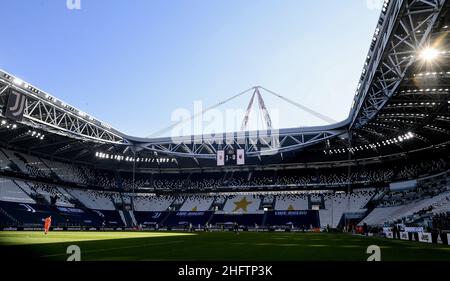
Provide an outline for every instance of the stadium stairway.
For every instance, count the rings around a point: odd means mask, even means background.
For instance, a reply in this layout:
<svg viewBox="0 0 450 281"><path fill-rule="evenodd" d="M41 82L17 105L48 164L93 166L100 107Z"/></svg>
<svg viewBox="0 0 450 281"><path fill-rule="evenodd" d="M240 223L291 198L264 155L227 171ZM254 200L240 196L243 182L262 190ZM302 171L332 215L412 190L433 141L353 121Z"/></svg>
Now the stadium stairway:
<svg viewBox="0 0 450 281"><path fill-rule="evenodd" d="M89 214L94 217L100 220L101 220L101 216L96 212L86 206L80 199L75 196L73 196L69 190L70 189L63 188L63 190L69 194L72 198L74 204L74 208L77 208L82 210L83 211L87 214Z"/></svg>
<svg viewBox="0 0 450 281"><path fill-rule="evenodd" d="M387 191L378 191L374 193L374 194L367 203L364 207L366 210L359 221L358 220L358 225L360 225L363 221L377 206L379 202L385 195Z"/></svg>
<svg viewBox="0 0 450 281"><path fill-rule="evenodd" d="M265 209L264 208L264 200L265 196L261 196L258 209L261 210Z"/></svg>
<svg viewBox="0 0 450 281"><path fill-rule="evenodd" d="M12 161L8 155L4 151L0 149L0 159L4 161L5 163L5 167L8 166L12 171L17 172L22 172L19 166Z"/></svg>
<svg viewBox="0 0 450 281"><path fill-rule="evenodd" d="M120 213L124 214L122 215L121 216L125 226L130 227L136 226L137 225L136 221L133 214L133 217L131 213L132 211L124 209L125 210L119 210L119 214Z"/></svg>
<svg viewBox="0 0 450 281"><path fill-rule="evenodd" d="M124 211L120 210L118 210L118 212L121 218L124 225L127 226L127 227L132 225L131 218L126 219L128 218L125 215Z"/></svg>
<svg viewBox="0 0 450 281"><path fill-rule="evenodd" d="M46 173L48 173L49 177L56 180L61 179L58 176L46 162L42 159L38 157L36 157L40 162L41 166L45 168Z"/></svg>
<svg viewBox="0 0 450 281"><path fill-rule="evenodd" d="M183 188L187 188L189 185L191 181L191 176L192 178L193 173L189 173L187 177L182 181L182 183L181 187Z"/></svg>
<svg viewBox="0 0 450 281"><path fill-rule="evenodd" d="M172 211L179 211L182 206L186 203L187 197L183 197L181 201L180 201L177 199L174 200L171 204L168 209Z"/></svg>
<svg viewBox="0 0 450 281"><path fill-rule="evenodd" d="M165 212L165 217L160 221L160 225L164 225L166 221L169 217L171 212Z"/></svg>
<svg viewBox="0 0 450 281"><path fill-rule="evenodd" d="M224 172L220 182L221 183L225 182L225 179L226 181L228 174L231 172L226 171L225 174Z"/></svg>
<svg viewBox="0 0 450 281"><path fill-rule="evenodd" d="M206 223L208 225L209 225L214 216L215 212L211 212L211 214Z"/></svg>
<svg viewBox="0 0 450 281"><path fill-rule="evenodd" d="M131 210L128 211L128 212L132 222L134 226L138 225L137 221L134 215L134 212Z"/></svg>
<svg viewBox="0 0 450 281"><path fill-rule="evenodd" d="M123 186L123 180L120 176L119 172L118 171L114 171L114 175L116 186L119 190L122 190Z"/></svg>
<svg viewBox="0 0 450 281"><path fill-rule="evenodd" d="M264 214L262 222L262 226L265 226L266 224L267 216L267 212L264 212Z"/></svg>
<svg viewBox="0 0 450 281"><path fill-rule="evenodd" d="M25 182L23 182L13 181L16 186L31 198L38 204L50 206L50 202L43 196L34 190L34 189L29 183Z"/></svg>

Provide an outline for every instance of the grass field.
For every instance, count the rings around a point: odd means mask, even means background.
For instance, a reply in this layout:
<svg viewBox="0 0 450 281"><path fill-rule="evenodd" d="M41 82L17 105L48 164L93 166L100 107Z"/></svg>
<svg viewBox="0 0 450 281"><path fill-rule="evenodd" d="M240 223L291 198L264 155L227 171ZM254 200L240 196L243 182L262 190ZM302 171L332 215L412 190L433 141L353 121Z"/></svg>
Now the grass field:
<svg viewBox="0 0 450 281"><path fill-rule="evenodd" d="M408 261L443 260L450 261L450 246L432 245L417 242L390 240L378 238L355 236L344 234L302 233L261 233L243 232L238 235L231 232L201 233L147 232L51 232L46 236L41 232L0 232L0 250L8 255L14 253L16 258L35 258L47 260L67 260L66 248L70 245L76 245L80 247L82 260L102 261L107 260L130 260L134 261L149 260L206 261L301 261L305 260L322 261L365 261L369 255L365 253L369 245L378 245L381 249L381 260L386 261Z"/></svg>

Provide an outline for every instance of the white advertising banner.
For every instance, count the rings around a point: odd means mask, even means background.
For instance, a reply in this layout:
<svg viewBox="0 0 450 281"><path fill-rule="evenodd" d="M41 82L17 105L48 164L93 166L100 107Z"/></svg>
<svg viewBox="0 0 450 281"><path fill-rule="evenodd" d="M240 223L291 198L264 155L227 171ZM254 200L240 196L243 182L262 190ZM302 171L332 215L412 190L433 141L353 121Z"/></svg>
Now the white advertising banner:
<svg viewBox="0 0 450 281"><path fill-rule="evenodd" d="M416 232L418 233L423 232L423 227L405 227L405 231L408 232L414 232L412 233Z"/></svg>
<svg viewBox="0 0 450 281"><path fill-rule="evenodd" d="M224 152L223 150L219 150L218 152L217 150L217 166L224 166L225 164Z"/></svg>
<svg viewBox="0 0 450 281"><path fill-rule="evenodd" d="M237 149L237 165L244 165L245 163L245 153L244 149Z"/></svg>
<svg viewBox="0 0 450 281"><path fill-rule="evenodd" d="M422 242L428 243L432 243L432 240L431 233L423 232L424 233L420 233L418 234L419 238L419 241Z"/></svg>
<svg viewBox="0 0 450 281"><path fill-rule="evenodd" d="M407 181L390 183L390 189L391 191L395 191L406 190L414 188L417 186L417 180L409 180L411 181Z"/></svg>
<svg viewBox="0 0 450 281"><path fill-rule="evenodd" d="M387 238L393 239L393 232L391 231L385 231L385 234Z"/></svg>
<svg viewBox="0 0 450 281"><path fill-rule="evenodd" d="M447 242L449 246L450 244L450 233L448 233L447 236Z"/></svg>
<svg viewBox="0 0 450 281"><path fill-rule="evenodd" d="M409 240L409 237L408 232L401 232L400 235L401 240Z"/></svg>

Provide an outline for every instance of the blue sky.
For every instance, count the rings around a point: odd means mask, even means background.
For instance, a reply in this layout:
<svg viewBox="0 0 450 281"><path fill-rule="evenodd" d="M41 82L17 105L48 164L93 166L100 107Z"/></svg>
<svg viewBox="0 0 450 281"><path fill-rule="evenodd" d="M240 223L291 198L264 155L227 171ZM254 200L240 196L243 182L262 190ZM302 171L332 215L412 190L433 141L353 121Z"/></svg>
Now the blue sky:
<svg viewBox="0 0 450 281"><path fill-rule="evenodd" d="M178 108L193 111L194 101L200 101L207 107L255 85L260 85L339 121L347 117L363 64L380 12L369 4L370 0L348 0L344 1L322 0L146 0L81 0L81 10L67 10L66 0L0 0L2 11L2 43L0 47L0 68L46 91L60 99L102 120L127 134L139 136L148 136L172 123L172 115ZM324 122L277 98L263 94L267 105L277 118L276 127L292 127L324 124ZM245 109L250 98L248 94L218 109ZM227 130L218 121L216 130Z"/></svg>

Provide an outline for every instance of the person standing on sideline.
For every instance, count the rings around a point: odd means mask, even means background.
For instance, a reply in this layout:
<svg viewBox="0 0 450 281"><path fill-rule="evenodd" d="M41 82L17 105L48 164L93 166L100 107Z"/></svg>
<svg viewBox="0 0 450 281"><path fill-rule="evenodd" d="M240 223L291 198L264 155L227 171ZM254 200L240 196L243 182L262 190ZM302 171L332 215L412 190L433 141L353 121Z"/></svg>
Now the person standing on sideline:
<svg viewBox="0 0 450 281"><path fill-rule="evenodd" d="M234 232L237 234L239 234L239 226L236 221L234 224Z"/></svg>
<svg viewBox="0 0 450 281"><path fill-rule="evenodd" d="M50 216L46 218L45 217L44 224L45 235L49 233L48 232L51 226L51 216Z"/></svg>

